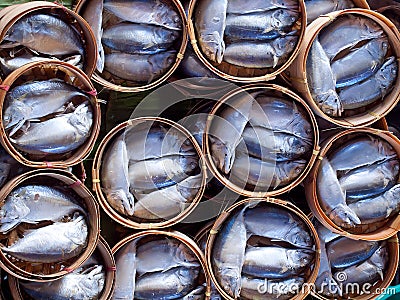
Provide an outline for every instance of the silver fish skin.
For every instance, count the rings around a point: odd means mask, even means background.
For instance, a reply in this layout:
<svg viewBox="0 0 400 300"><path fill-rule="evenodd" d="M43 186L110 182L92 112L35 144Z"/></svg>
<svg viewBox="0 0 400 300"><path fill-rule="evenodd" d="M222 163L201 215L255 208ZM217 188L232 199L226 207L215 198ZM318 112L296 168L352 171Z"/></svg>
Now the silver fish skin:
<svg viewBox="0 0 400 300"><path fill-rule="evenodd" d="M309 118L304 110L300 107L294 101L282 98L265 96L267 95L259 94L261 95L256 96L256 100L253 104L252 111L251 109L249 124L254 127L257 126L266 128L274 131L274 132L292 135L308 143L312 143L313 139L313 130Z"/></svg>
<svg viewBox="0 0 400 300"><path fill-rule="evenodd" d="M309 24L321 15L323 15L334 11L352 8L354 7L354 3L350 0L306 0L305 3L306 7L307 19L307 23Z"/></svg>
<svg viewBox="0 0 400 300"><path fill-rule="evenodd" d="M60 262L75 257L85 248L87 243L88 231L86 222L83 216L79 216L75 220L64 223L56 223L36 229L27 231L24 236L8 247L2 247L1 250L6 253L20 259L33 262L48 263Z"/></svg>
<svg viewBox="0 0 400 300"><path fill-rule="evenodd" d="M341 116L344 109L335 88L336 84L336 79L333 73L329 59L319 41L317 37L313 43L307 57L306 66L308 85L312 96L314 100L323 112L326 114L334 117Z"/></svg>
<svg viewBox="0 0 400 300"><path fill-rule="evenodd" d="M18 187L9 194L5 200L4 204L0 209L0 232L4 233L12 229L21 223L35 223L46 220L51 221L59 221L63 216L72 214L74 212L79 212L84 215L86 213L82 207L76 203L72 197L56 189L49 186L39 185L28 185L26 186Z"/></svg>
<svg viewBox="0 0 400 300"><path fill-rule="evenodd" d="M374 138L368 135L369 136L360 137L352 139L336 150L329 156L330 163L335 171L347 171L366 166L392 158L397 157L396 153L392 146L385 140L378 138Z"/></svg>
<svg viewBox="0 0 400 300"><path fill-rule="evenodd" d="M210 60L217 63L221 63L225 52L224 32L226 25L226 13L229 0L206 0L198 3L195 16L195 27L197 34L200 48L206 57Z"/></svg>
<svg viewBox="0 0 400 300"><path fill-rule="evenodd" d="M392 216L397 213L400 209L400 185L397 184L382 194L378 196L371 198L360 200L354 203L349 204L349 206L357 215L360 219L362 224L369 224L381 221L386 219Z"/></svg>
<svg viewBox="0 0 400 300"><path fill-rule="evenodd" d="M218 78L218 76L205 66L203 62L200 61L200 60L195 53L191 45L188 45L185 52L184 57L181 62L178 68L179 71L183 73L186 77L201 77L214 78Z"/></svg>
<svg viewBox="0 0 400 300"><path fill-rule="evenodd" d="M102 188L103 188L108 202L114 209L123 214L131 216L134 212L134 198L129 189L130 186L129 179L128 165L129 161L126 145L122 136L119 136L113 143L106 153L103 161L103 165L101 169Z"/></svg>
<svg viewBox="0 0 400 300"><path fill-rule="evenodd" d="M116 76L126 80L136 82L149 83L163 76L176 60L176 51L167 51L151 55L141 54L113 53L105 55L105 70Z"/></svg>
<svg viewBox="0 0 400 300"><path fill-rule="evenodd" d="M169 49L172 45L174 41L178 38L180 33L177 31L172 31L164 28L151 25L146 25L131 23L119 23L104 30L102 37L102 43L110 49L131 54L155 54Z"/></svg>
<svg viewBox="0 0 400 300"><path fill-rule="evenodd" d="M294 10L298 9L299 5L297 1L293 0L286 1L276 0L256 0L248 2L241 0L228 0L227 13L232 14L246 14L253 13L264 12L278 8L289 9Z"/></svg>
<svg viewBox="0 0 400 300"><path fill-rule="evenodd" d="M77 97L88 100L89 98L79 89L58 79L49 79L51 80L27 82L21 85L17 86L10 90L6 97L6 107L3 117L3 121L5 128L11 130L9 135L12 135L23 126L25 122L31 119L36 119L55 113L60 113L64 111L72 100Z"/></svg>
<svg viewBox="0 0 400 300"><path fill-rule="evenodd" d="M201 285L200 285L183 297L177 299L184 300L204 300L205 298L205 286ZM216 300L217 299L212 299L214 300ZM211 299L213 298L209 298Z"/></svg>
<svg viewBox="0 0 400 300"><path fill-rule="evenodd" d="M227 103L227 107L223 110L219 116L217 115L213 118L209 129L211 145L211 154L214 161L219 169L227 175L230 171L235 159L235 150L241 139L242 133L249 119L249 115L253 104L254 98L246 92L239 94Z"/></svg>
<svg viewBox="0 0 400 300"><path fill-rule="evenodd" d="M136 276L137 260L136 256L137 244L137 240L133 240L121 248L115 255L116 268L115 279L115 287L114 292L111 299L116 300L134 300L134 295L136 280Z"/></svg>
<svg viewBox="0 0 400 300"><path fill-rule="evenodd" d="M174 128L167 128L160 126L153 127L149 124L146 124L138 128L135 126L124 131L124 138L127 148L130 162L136 162L146 160L163 158L164 157L186 155L191 156L196 154L194 147L190 140L181 132Z"/></svg>
<svg viewBox="0 0 400 300"><path fill-rule="evenodd" d="M383 30L376 22L369 18L350 15L346 15L337 19L323 29L318 36L318 38L326 54L331 62L337 54L346 49L350 49L360 42L363 41L381 37L383 34Z"/></svg>
<svg viewBox="0 0 400 300"><path fill-rule="evenodd" d="M383 273L388 262L388 251L384 243L379 247L371 257L360 265L356 265L345 269L339 272L345 275L343 278L347 278L345 280L340 282L344 286L351 284L357 283L360 285L367 283L373 283L377 280L383 280ZM334 277L337 277L338 273L335 273Z"/></svg>
<svg viewBox="0 0 400 300"><path fill-rule="evenodd" d="M185 296L188 293L195 288L197 279L199 272L199 268L193 268L177 267L164 272L157 272L144 275L137 279L135 287L134 299L174 299Z"/></svg>
<svg viewBox="0 0 400 300"><path fill-rule="evenodd" d="M389 43L387 37L383 38L373 39L363 46L354 50L342 58L334 61L331 65L332 71L336 79L336 88L341 88L358 83L372 76L383 63L387 52L389 48Z"/></svg>
<svg viewBox="0 0 400 300"><path fill-rule="evenodd" d="M263 33L265 34L275 30L279 32L282 32L289 29L295 23L298 18L299 14L297 11L293 11L286 9L278 9L274 10L268 11L262 13L244 14L246 15L240 14L239 15L233 14L228 14L226 18L226 26L225 31L230 26L230 30L241 29L247 30L249 35L256 33Z"/></svg>
<svg viewBox="0 0 400 300"><path fill-rule="evenodd" d="M317 177L317 193L319 198L319 202L325 213L333 222L339 226L346 227L353 227L362 223L356 213L347 205L345 195L340 186L340 184L335 171L329 160L325 156L321 161Z"/></svg>
<svg viewBox="0 0 400 300"><path fill-rule="evenodd" d="M244 213L245 225L249 235L255 235L286 242L296 247L311 249L313 244L309 231L299 218L285 210L278 208L258 205L254 208L248 207ZM268 223L264 221L268 219Z"/></svg>
<svg viewBox="0 0 400 300"><path fill-rule="evenodd" d="M231 44L226 47L223 59L229 63L235 65L248 68L274 68L283 64L293 51L298 41L298 37L287 35L282 37L279 37L270 42L253 42L247 41Z"/></svg>
<svg viewBox="0 0 400 300"><path fill-rule="evenodd" d="M362 82L349 86L340 90L338 94L345 109L353 109L363 107L384 98L391 90L398 75L398 64L394 57L389 57L376 73L371 77Z"/></svg>
<svg viewBox="0 0 400 300"><path fill-rule="evenodd" d="M264 300L268 300L279 299L286 300L291 298L295 295L296 291L300 290L304 282L304 278L300 277L296 277L288 279L280 280L272 280L264 278L255 278L244 275L242 277L242 282L241 299Z"/></svg>
<svg viewBox="0 0 400 300"><path fill-rule="evenodd" d="M153 0L149 1L145 0L106 0L104 3L104 8L121 19L134 23L158 25L173 30L182 30L182 22L180 16L170 4L165 1Z"/></svg>
<svg viewBox="0 0 400 300"><path fill-rule="evenodd" d="M333 268L345 268L357 265L368 259L377 250L379 246L379 242L373 241L354 240L344 237L342 237L328 244L327 249L327 253L330 263Z"/></svg>
<svg viewBox="0 0 400 300"><path fill-rule="evenodd" d="M85 52L83 44L79 35L72 28L72 27L60 19L50 15L42 14L28 14L28 15L18 20L7 32L4 41L16 43L24 46L41 53L50 55L61 56L66 55L79 54L83 57Z"/></svg>
<svg viewBox="0 0 400 300"><path fill-rule="evenodd" d="M24 291L34 299L41 300L51 299L58 300L67 300L98 299L103 289L105 280L105 273L101 265L96 265L90 268L89 268L82 272L77 272L75 271L57 280L49 282L32 282L24 281L20 282L20 285Z"/></svg>
<svg viewBox="0 0 400 300"><path fill-rule="evenodd" d="M180 182L180 183L145 194L135 193L135 195L138 200L135 206L134 216L144 219L170 219L182 213L190 204L199 191L199 187L198 187L202 180L201 175L197 175L195 176L191 176ZM193 187L185 187L186 184L193 184Z"/></svg>
<svg viewBox="0 0 400 300"><path fill-rule="evenodd" d="M145 275L146 273L163 272L179 267L185 267L189 268L200 267L199 261L191 250L184 244L178 240L165 238L161 240L155 240L142 244L137 247L136 256L137 263L136 266L136 272L139 277ZM153 258L157 257L157 259Z"/></svg>
<svg viewBox="0 0 400 300"><path fill-rule="evenodd" d="M218 234L213 249L213 267L218 281L225 291L234 298L239 297L241 286L241 274L244 261L247 239L247 231L244 223L243 210L241 210L233 215Z"/></svg>
<svg viewBox="0 0 400 300"><path fill-rule="evenodd" d="M104 66L104 50L103 46L101 42L101 38L103 33L102 23L103 15L103 0L93 0L86 3L85 9L82 15L83 18L87 21L91 28L94 34L96 40L97 48L98 55L96 64L96 68L98 72L102 73Z"/></svg>
<svg viewBox="0 0 400 300"><path fill-rule="evenodd" d="M399 162L396 158L378 163L372 165L358 168L350 171L338 180L343 191L345 191L347 200L371 197L375 196L384 192L396 184L399 176Z"/></svg>
<svg viewBox="0 0 400 300"><path fill-rule="evenodd" d="M260 191L265 191L265 188L272 190L290 183L298 177L304 169L306 165L306 161L301 159L275 162L265 161L243 154L238 154L234 162L230 175L230 180L242 186L245 185L250 185L256 188L254 189Z"/></svg>
<svg viewBox="0 0 400 300"><path fill-rule="evenodd" d="M28 153L41 155L54 154L60 154L75 150L85 142L90 134L91 126L92 128L93 117L91 105L87 102L84 102L76 108L74 112L57 116L54 118L38 123L32 123L27 131L22 135L16 138L10 138L10 140L14 145L17 148Z"/></svg>
<svg viewBox="0 0 400 300"><path fill-rule="evenodd" d="M161 158L141 161L130 164L128 170L130 185L130 189L139 191L148 190L152 190L170 186L180 182L192 175L198 170L198 164L199 156L168 156Z"/></svg>

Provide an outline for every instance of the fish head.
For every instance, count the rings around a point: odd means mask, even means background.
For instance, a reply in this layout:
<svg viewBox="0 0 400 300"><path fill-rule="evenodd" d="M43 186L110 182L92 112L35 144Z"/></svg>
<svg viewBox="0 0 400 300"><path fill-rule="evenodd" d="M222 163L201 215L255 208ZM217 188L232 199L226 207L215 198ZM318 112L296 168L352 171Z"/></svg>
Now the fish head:
<svg viewBox="0 0 400 300"><path fill-rule="evenodd" d="M293 51L296 45L298 40L298 36L284 36L286 37L281 37L274 40L272 44L275 51L275 54L278 58L288 54L289 53Z"/></svg>
<svg viewBox="0 0 400 300"><path fill-rule="evenodd" d="M202 37L200 44L202 51L208 59L219 64L222 62L223 57L225 50L225 44L223 39L217 31L215 31Z"/></svg>
<svg viewBox="0 0 400 300"><path fill-rule="evenodd" d="M394 57L390 57L384 64L381 68L376 77L380 85L380 89L382 90L382 94L386 94L387 90L389 90L393 84L394 81L397 76L398 72L398 64L395 59Z"/></svg>
<svg viewBox="0 0 400 300"><path fill-rule="evenodd" d="M20 220L22 219L29 214L30 210L21 197L10 195L3 206L1 207L0 212L0 217L1 223L6 223Z"/></svg>
<svg viewBox="0 0 400 300"><path fill-rule="evenodd" d="M212 158L214 162L219 170L225 170L225 164L227 160L229 155L229 151L227 146L219 139L216 137L209 136L209 137L211 144L211 148Z"/></svg>
<svg viewBox="0 0 400 300"><path fill-rule="evenodd" d="M4 40L12 42L28 44L34 40L34 37L32 33L32 28L33 24L30 23L28 19L24 18L16 22L7 32L4 38Z"/></svg>
<svg viewBox="0 0 400 300"><path fill-rule="evenodd" d="M327 91L327 92L322 94L314 95L314 98L317 104L322 111L327 115L335 117L340 116L344 109L338 95L335 90L332 89Z"/></svg>
<svg viewBox="0 0 400 300"><path fill-rule="evenodd" d="M134 201L133 197L129 192L128 196L125 191L120 189L119 190L115 190L108 193L107 194L107 200L115 210L125 215L126 214L130 216L132 216L134 212Z"/></svg>
<svg viewBox="0 0 400 300"><path fill-rule="evenodd" d="M176 60L177 54L176 56L176 51L165 51L165 52L154 55L149 58L150 65L156 66L158 67L153 69L158 69L163 71L169 68L173 65Z"/></svg>
<svg viewBox="0 0 400 300"><path fill-rule="evenodd" d="M78 283L78 284L82 291L86 291L85 292L86 295L90 295L95 293L98 294L102 289L104 285L105 278L105 274L101 265L96 265L82 272L81 274L84 275Z"/></svg>
<svg viewBox="0 0 400 300"><path fill-rule="evenodd" d="M19 101L18 99L15 99L5 110L3 117L3 122L5 129L8 129L14 126L19 127L21 127L26 120L28 119L29 115L32 110L32 108L26 105L23 101Z"/></svg>
<svg viewBox="0 0 400 300"><path fill-rule="evenodd" d="M298 263L300 267L304 267L308 265L312 260L312 251L300 250L296 250L291 253L293 254L292 258L294 262L298 262Z"/></svg>
<svg viewBox="0 0 400 300"><path fill-rule="evenodd" d="M239 266L234 268L230 268L226 267L222 269L220 273L221 275L219 279L221 285L225 291L226 291L232 296L236 298L239 297L241 288L241 271L239 270Z"/></svg>
<svg viewBox="0 0 400 300"><path fill-rule="evenodd" d="M306 148L303 142L298 138L294 136L292 136L287 139L287 143L284 144L287 145L286 153L288 153L292 152L296 154L296 156L299 156L305 154L306 150Z"/></svg>
<svg viewBox="0 0 400 300"><path fill-rule="evenodd" d="M277 30L290 26L298 19L298 12L294 10L282 9L277 9L273 14L273 27Z"/></svg>
<svg viewBox="0 0 400 300"><path fill-rule="evenodd" d="M290 178L295 178L299 176L304 169L306 165L306 160L300 159L296 160L294 160L288 161L283 164L284 173Z"/></svg>
<svg viewBox="0 0 400 300"><path fill-rule="evenodd" d="M389 258L389 255L387 247L384 244L380 246L369 259L369 261L379 269L382 270L384 270Z"/></svg>
<svg viewBox="0 0 400 300"><path fill-rule="evenodd" d="M84 217L83 216L79 216L79 217L72 221L73 225L69 227L67 231L65 232L65 236L69 238L73 243L79 246L85 243L87 238L88 232L87 225Z"/></svg>
<svg viewBox="0 0 400 300"><path fill-rule="evenodd" d="M155 1L156 5L153 11L154 12L153 16L157 22L158 24L162 24L164 26L169 29L175 30L179 30L182 29L182 21L178 13L170 7L168 6L164 3L160 1Z"/></svg>
<svg viewBox="0 0 400 300"><path fill-rule="evenodd" d="M183 165L184 172L188 175L191 175L198 171L199 164L199 160L198 156L184 156L180 158Z"/></svg>
<svg viewBox="0 0 400 300"><path fill-rule="evenodd" d="M287 237L290 242L294 245L297 245L303 247L310 247L312 244L312 239L309 233L298 226L296 226L296 228L292 230L291 231L289 236Z"/></svg>

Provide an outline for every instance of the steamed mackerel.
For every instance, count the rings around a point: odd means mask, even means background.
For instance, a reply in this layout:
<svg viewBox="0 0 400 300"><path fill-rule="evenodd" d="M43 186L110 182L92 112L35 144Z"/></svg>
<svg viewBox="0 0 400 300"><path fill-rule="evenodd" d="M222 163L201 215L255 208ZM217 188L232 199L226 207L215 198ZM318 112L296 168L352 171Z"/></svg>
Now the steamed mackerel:
<svg viewBox="0 0 400 300"><path fill-rule="evenodd" d="M296 0L288 0L284 1L280 0L255 0L251 1L237 0L228 0L227 13L232 14L246 14L253 13L264 12L278 8L281 8L294 10L298 9L299 5Z"/></svg>
<svg viewBox="0 0 400 300"><path fill-rule="evenodd" d="M133 300L134 296L136 277L137 260L136 255L137 244L137 240L133 240L125 245L115 253L115 258L116 266L117 270L115 276L115 287L114 292L111 299L116 300Z"/></svg>

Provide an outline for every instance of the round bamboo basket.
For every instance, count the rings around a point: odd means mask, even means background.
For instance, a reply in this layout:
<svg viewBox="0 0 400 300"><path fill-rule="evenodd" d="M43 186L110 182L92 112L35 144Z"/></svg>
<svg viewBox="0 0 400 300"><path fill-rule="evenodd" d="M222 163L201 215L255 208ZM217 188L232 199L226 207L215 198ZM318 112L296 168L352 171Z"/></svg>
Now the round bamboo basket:
<svg viewBox="0 0 400 300"><path fill-rule="evenodd" d="M167 119L156 117L139 117L125 122L113 128L105 137L100 144L95 155L92 172L93 189L96 193L102 208L113 220L127 227L138 229L157 229L171 226L181 221L192 212L200 201L204 192L206 176L204 159L200 147L193 136L182 126L174 122ZM202 173L203 174L202 185L195 197L188 207L178 215L168 220L158 222L135 219L129 217L121 214L112 207L107 200L105 194L102 189L102 181L100 173L101 172L103 156L116 137L120 136L122 134L128 129L145 123L154 124L158 123L168 127L169 128L175 128L191 141L199 157L199 166Z"/></svg>
<svg viewBox="0 0 400 300"><path fill-rule="evenodd" d="M247 68L238 66L224 62L218 65L208 60L203 54L199 47L197 39L197 34L194 26L195 22L194 16L196 9L197 0L191 0L190 2L188 16L188 24L190 41L197 56L210 70L222 78L232 81L247 83L269 81L275 79L277 75L284 71L293 61L299 52L300 46L303 42L306 26L306 19L305 5L303 0L298 1L299 5L300 17L294 26L299 32L299 39L290 57L280 67L259 69L253 68Z"/></svg>
<svg viewBox="0 0 400 300"><path fill-rule="evenodd" d="M82 92L86 93L89 98L92 109L93 121L89 136L84 144L69 153L57 155L52 155L45 158L39 157L31 154L25 153L17 149L9 139L2 122L0 122L0 130L1 136L0 140L4 148L19 162L30 167L39 168L65 168L79 163L85 159L90 153L94 146L95 142L100 130L101 114L100 107L96 95L96 90L88 77L79 69L67 63L56 61L51 61L47 62L37 62L28 64L14 71L4 80L2 84L10 89L28 81L37 80L46 80L54 78L62 79L67 83L79 88ZM3 120L4 106L7 91L0 89L0 120Z"/></svg>
<svg viewBox="0 0 400 300"><path fill-rule="evenodd" d="M89 77L91 77L95 69L97 58L97 48L95 39L91 28L83 18L73 11L61 5L45 1L32 1L7 8L0 20L0 41L3 40L8 30L21 18L30 13L37 13L50 14L59 18L64 21L75 29L81 37L85 49L85 53L83 71Z"/></svg>
<svg viewBox="0 0 400 300"><path fill-rule="evenodd" d="M396 274L397 269L399 261L399 240L396 235L386 240L389 254L388 266L384 273L384 279L379 281L373 285L368 289L370 292L369 294L351 295L351 299L358 300L370 300L377 299L389 285L390 285ZM332 299L319 294L312 291L311 293L313 297L322 300L328 300ZM350 299L345 297L340 297L339 300L343 299Z"/></svg>
<svg viewBox="0 0 400 300"><path fill-rule="evenodd" d="M280 86L271 84L251 84L238 89L225 95L213 108L207 121L205 132L203 139L203 145L205 153L207 166L215 177L226 186L233 191L241 195L249 197L268 197L278 195L287 192L302 182L310 170L319 152L319 133L316 120L311 110L304 100L290 90ZM211 144L209 140L210 130L214 116L215 118L227 102L228 104L230 98L244 91L250 93L258 90L265 90L268 95L281 95L286 99L290 99L302 107L307 114L308 120L311 124L313 132L313 149L309 158L306 166L299 176L287 185L270 191L252 191L237 185L224 176L220 170L217 167L212 157Z"/></svg>
<svg viewBox="0 0 400 300"><path fill-rule="evenodd" d="M181 18L182 24L182 32L175 60L174 64L158 79L146 84L140 84L113 76L112 74L106 71L100 73L97 71L93 74L92 79L97 83L108 89L114 90L120 92L140 92L150 90L161 84L169 78L177 68L184 56L184 54L187 44L188 29L187 28L187 20L185 12L180 1L178 0L168 0L175 8ZM115 17L109 16L105 19L103 14L103 27L115 24L119 22ZM75 9L75 12L82 15L85 9L85 4L87 0L79 0Z"/></svg>
<svg viewBox="0 0 400 300"><path fill-rule="evenodd" d="M316 231L310 220L307 217L299 208L289 202L273 198L247 198L236 203L223 212L216 220L209 233L206 246L206 252L205 252L208 271L210 274L212 282L214 283L218 291L225 299L234 300L223 288L218 281L214 273L212 258L214 242L219 233L219 231L225 222L227 222L231 214L234 213L245 205L249 204L253 204L257 205L261 204L278 207L284 209L297 216L302 220L303 220L310 232L314 241L315 249L315 257L313 266L306 270L306 278L305 283L300 293L289 299L296 300L304 299L309 294L311 286L316 281L320 263L320 242Z"/></svg>
<svg viewBox="0 0 400 300"><path fill-rule="evenodd" d="M200 263L203 272L199 273L205 276L199 280L203 279L206 284L205 299L208 300L210 293L210 276L207 270L206 262L203 253L195 242L190 238L184 234L180 232L172 230L145 230L128 236L119 242L112 248L112 252L115 258L121 248L133 241L138 239L142 239L146 242L162 237L167 238L172 238L180 241L186 246L193 252Z"/></svg>
<svg viewBox="0 0 400 300"><path fill-rule="evenodd" d="M0 266L6 271L17 278L34 281L40 281L53 280L61 277L76 269L91 256L97 245L100 231L100 214L97 202L86 186L85 187L79 179L69 172L62 170L35 170L26 173L15 178L8 182L0 191L0 198L4 201L9 193L17 187L23 184L35 184L60 185L66 188L72 189L71 193L77 195L81 202L79 203L87 212L86 222L88 229L87 245L81 253L73 258L56 263L36 263L20 260L13 257L0 250ZM0 238L3 245L9 244L17 238L17 231L14 230L7 234L2 234Z"/></svg>
<svg viewBox="0 0 400 300"><path fill-rule="evenodd" d="M97 247L94 253L97 257L101 258L101 262L105 270L106 274L104 285L103 289L100 295L99 300L105 300L109 299L113 292L114 287L115 275L115 263L110 248L104 239L100 237ZM20 285L20 280L10 275L8 280L11 293L14 300L35 300L32 298L24 292Z"/></svg>
<svg viewBox="0 0 400 300"><path fill-rule="evenodd" d="M335 149L339 146L357 136L368 134L376 138L380 138L388 142L394 149L400 158L400 140L390 133L391 132L370 128L358 128L356 129L350 129L342 131L327 139L321 146L320 154L308 176L304 181L306 199L311 210L316 218L326 227L333 232L343 235L353 239L370 240L384 240L396 234L400 229L400 215L397 214L386 220L372 224L357 225L354 229L349 229L343 228L335 224L325 213L320 204L320 200L317 194L317 180L318 172L321 161L330 151Z"/></svg>
<svg viewBox="0 0 400 300"><path fill-rule="evenodd" d="M319 17L308 26L298 55L289 68L285 71L285 75L293 87L301 93L314 112L314 113L330 122L343 127L356 127L367 126L383 117L395 107L400 98L400 77L398 74L391 92L387 94L379 104L373 103L363 108L357 109L361 112L348 111L354 115L338 117L331 117L325 114L318 106L312 97L308 86L306 66L306 62L312 43L322 29L334 21L338 17L346 15L353 15L366 17L374 21L382 27L383 31L387 34L391 47L393 56L397 57L398 68L400 69L400 43L399 34L394 31L395 27L391 21L384 16L374 11L363 9L350 9L346 10L338 11Z"/></svg>

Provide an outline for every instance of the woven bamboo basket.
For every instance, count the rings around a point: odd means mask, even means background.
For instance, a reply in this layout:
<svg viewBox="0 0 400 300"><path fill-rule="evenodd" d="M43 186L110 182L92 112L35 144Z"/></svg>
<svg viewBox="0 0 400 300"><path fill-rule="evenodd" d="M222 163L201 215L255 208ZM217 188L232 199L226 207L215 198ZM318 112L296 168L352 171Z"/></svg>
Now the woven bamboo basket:
<svg viewBox="0 0 400 300"><path fill-rule="evenodd" d="M370 240L384 240L396 234L400 229L400 215L397 214L386 220L372 224L357 225L354 229L349 229L343 228L337 225L326 215L321 206L317 193L317 177L321 159L326 156L329 152L358 135L361 136L367 134L387 141L394 149L400 158L400 143L399 139L389 132L377 129L367 128L359 128L357 129L350 129L342 131L327 139L321 146L319 157L314 164L312 169L304 182L306 197L309 206L314 215L325 227L334 232L348 237L353 239Z"/></svg>
<svg viewBox="0 0 400 300"><path fill-rule="evenodd" d="M205 252L208 271L210 274L212 281L215 285L218 291L225 299L234 300L223 288L218 281L214 273L212 259L214 242L219 233L219 231L232 214L236 212L245 205L250 203L258 205L261 204L276 207L287 210L291 213L299 217L305 223L311 234L315 245L315 257L313 267L309 267L305 272L307 278L304 286L299 293L290 299L295 300L303 299L309 294L311 286L316 281L320 263L320 242L316 231L310 220L307 217L301 210L291 203L279 199L271 198L247 198L236 203L223 212L216 220L209 233Z"/></svg>
<svg viewBox="0 0 400 300"><path fill-rule="evenodd" d="M197 56L210 70L222 78L232 81L247 83L269 81L275 79L277 75L284 71L294 60L298 53L304 37L306 25L306 18L305 5L303 0L298 1L299 5L300 17L298 21L296 22L295 27L299 32L299 39L292 53L285 63L278 67L274 68L267 68L261 69L251 68L246 68L223 62L218 65L210 61L204 56L199 47L197 39L197 34L194 26L195 22L194 16L196 9L197 0L191 0L189 5L188 20L189 33L190 41Z"/></svg>
<svg viewBox="0 0 400 300"><path fill-rule="evenodd" d="M395 277L399 261L399 240L396 235L386 240L389 254L388 266L384 274L384 279L380 280L368 289L370 292L369 294L351 295L351 299L358 300L370 300L377 299L384 292L386 288L388 288L394 278ZM312 291L311 293L313 297L322 300L328 300L332 299L319 294ZM339 299L350 299L346 297L338 298Z"/></svg>
<svg viewBox="0 0 400 300"><path fill-rule="evenodd" d="M349 9L347 10L337 11L320 17L315 20L307 27L304 39L298 55L289 68L285 71L285 75L293 87L302 94L305 99L315 113L328 121L340 126L347 127L354 127L367 126L385 116L396 105L400 98L400 76L398 75L392 91L384 97L382 101L378 104L374 103L359 109L356 111L348 110L348 114L341 117L331 117L325 114L318 106L312 97L308 87L306 66L306 62L312 43L323 28L333 22L336 18L346 15L353 15L366 17L374 21L381 26L384 32L386 33L393 52L392 55L396 57L400 70L400 41L398 32L395 32L395 27L393 23L384 16L374 11L363 9Z"/></svg>
<svg viewBox="0 0 400 300"><path fill-rule="evenodd" d="M1 42L9 29L21 18L31 13L39 13L50 14L56 16L74 28L81 36L85 50L84 64L83 69L84 73L90 78L94 71L97 59L97 48L95 39L92 31L86 21L76 13L69 9L61 5L44 1L33 1L13 6L6 11L4 16L0 20L0 40Z"/></svg>
<svg viewBox="0 0 400 300"><path fill-rule="evenodd" d="M210 278L209 274L207 270L206 262L203 253L195 242L190 238L186 235L178 231L172 230L145 230L128 236L119 242L112 248L112 252L115 258L119 250L129 243L133 241L138 239L142 239L144 243L154 240L158 238L172 238L180 241L186 246L193 252L200 263L201 267L203 271L199 274L204 274L204 277L199 279L206 283L205 299L208 300L210 293Z"/></svg>
<svg viewBox="0 0 400 300"><path fill-rule="evenodd" d="M167 119L156 117L140 117L122 123L111 130L102 141L95 155L92 172L93 189L96 193L102 208L113 220L127 227L138 229L157 229L171 226L181 221L193 211L201 199L204 191L206 176L204 159L200 147L194 138L184 127L174 122ZM171 219L158 222L150 222L136 218L130 218L121 214L112 207L107 200L105 194L102 189L102 182L100 172L101 172L103 156L106 152L108 148L117 136L124 134L125 130L146 123L150 125L159 123L169 128L175 128L191 141L199 157L199 166L202 170L203 178L202 186L200 187L198 192L193 200L187 208L179 214Z"/></svg>
<svg viewBox="0 0 400 300"><path fill-rule="evenodd" d="M230 189L238 194L249 197L268 197L278 195L287 192L302 182L310 170L319 152L319 132L315 117L305 101L291 91L281 86L269 84L251 84L238 89L226 95L218 102L216 104L210 113L210 116L207 121L205 132L203 139L203 145L206 157L206 162L208 167L216 178ZM241 187L229 180L229 178L225 177L217 167L213 159L212 158L211 145L209 138L211 125L215 116L218 116L218 114L224 106L232 97L244 91L250 93L259 90L265 90L268 95L277 96L281 96L292 100L304 109L312 126L314 140L312 153L308 159L307 165L299 176L287 185L270 191L254 191Z"/></svg>
<svg viewBox="0 0 400 300"><path fill-rule="evenodd" d="M101 300L105 300L109 299L113 292L114 287L115 273L115 263L110 248L104 239L101 236L94 254L97 257L101 258L101 262L103 266L106 271L106 275L103 289L98 299ZM20 285L20 280L10 275L8 280L11 293L14 300L24 300L26 299L31 300L35 300L32 298L24 292Z"/></svg>
<svg viewBox="0 0 400 300"><path fill-rule="evenodd" d="M46 80L54 78L62 79L67 83L71 84L85 92L89 98L92 107L93 121L90 134L85 143L77 149L69 153L51 156L48 156L45 161L41 158L18 150L9 139L6 133L2 121L0 124L1 142L3 146L16 160L25 165L37 168L65 168L77 164L85 159L90 153L93 148L100 129L101 115L100 106L97 100L96 91L89 79L81 70L67 63L55 61L49 62L37 62L28 64L11 73L3 82L3 86L7 89L0 89L0 119L3 120L4 107L4 103L7 92L7 90L25 82L33 80Z"/></svg>
<svg viewBox="0 0 400 300"><path fill-rule="evenodd" d="M81 202L79 203L87 212L86 220L88 229L87 245L84 249L82 253L75 257L58 263L36 263L19 260L1 251L0 252L0 266L10 274L18 278L35 281L42 281L56 279L76 269L87 259L91 256L97 245L100 229L100 214L99 209L94 197L78 178L66 171L62 170L53 170L49 171L39 170L34 170L19 176L8 182L0 191L0 198L4 201L9 193L17 187L23 184L37 184L60 185L66 188L72 189L71 193L77 195ZM18 229L1 236L1 243L4 245L10 244L17 239Z"/></svg>
<svg viewBox="0 0 400 300"><path fill-rule="evenodd" d="M178 0L168 0L174 7L181 17L182 25L182 34L180 39L178 42L177 53L176 58L174 63L163 76L147 84L139 84L113 76L110 72L104 71L101 74L97 71L93 74L92 79L97 83L105 87L105 88L121 92L140 92L150 90L161 84L169 78L179 65L183 57L187 43L187 20L185 12L180 1ZM103 16L103 27L107 27L109 25L113 25L119 22L114 16L110 15ZM86 0L80 0L75 8L75 12L82 15L85 9Z"/></svg>

